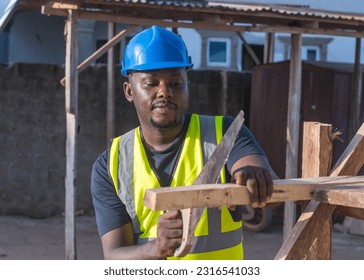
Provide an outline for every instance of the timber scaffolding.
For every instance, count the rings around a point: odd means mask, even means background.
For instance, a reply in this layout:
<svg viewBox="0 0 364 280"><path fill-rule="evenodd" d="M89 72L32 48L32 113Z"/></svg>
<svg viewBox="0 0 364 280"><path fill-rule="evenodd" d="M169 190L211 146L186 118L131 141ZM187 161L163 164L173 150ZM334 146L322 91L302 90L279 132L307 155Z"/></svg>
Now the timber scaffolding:
<svg viewBox="0 0 364 280"><path fill-rule="evenodd" d="M364 122L330 172L333 144L336 134L332 129L331 125L313 122L304 122L304 132L302 170L302 176L307 178L279 180L275 180L273 193L270 203L293 201L307 201L307 206L299 218L290 234L275 257L276 260L308 259L331 259L332 223L332 214L336 211L347 216L364 220L364 176L355 176L364 164ZM249 199L246 187L233 184L208 184L174 188L150 189L146 191L144 202L147 207L153 210L163 210L208 207L214 207L225 205L249 204Z"/></svg>

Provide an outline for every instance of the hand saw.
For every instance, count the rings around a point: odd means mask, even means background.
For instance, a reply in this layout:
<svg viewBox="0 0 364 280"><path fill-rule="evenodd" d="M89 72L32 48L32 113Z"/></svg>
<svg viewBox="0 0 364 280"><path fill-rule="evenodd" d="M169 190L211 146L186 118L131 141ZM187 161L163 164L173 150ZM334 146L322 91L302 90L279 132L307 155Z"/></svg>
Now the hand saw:
<svg viewBox="0 0 364 280"><path fill-rule="evenodd" d="M222 169L226 162L234 144L236 138L244 121L244 114L241 110L224 135L222 140L216 148L208 161L204 166L201 172L192 185L208 184L211 183L217 183ZM181 210L183 223L183 231L182 242L179 248L176 249L174 256L179 257L185 256L190 250L193 244L194 232L205 208L187 208Z"/></svg>

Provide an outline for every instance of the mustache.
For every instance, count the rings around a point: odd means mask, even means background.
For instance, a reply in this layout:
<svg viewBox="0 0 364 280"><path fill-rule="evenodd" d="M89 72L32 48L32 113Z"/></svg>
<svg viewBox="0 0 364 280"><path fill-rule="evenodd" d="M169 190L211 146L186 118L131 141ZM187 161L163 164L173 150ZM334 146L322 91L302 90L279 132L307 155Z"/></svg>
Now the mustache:
<svg viewBox="0 0 364 280"><path fill-rule="evenodd" d="M152 106L153 110L155 108L166 107L170 109L176 109L177 107L177 105L173 102L172 101L167 99L162 99L164 100L159 100L153 103Z"/></svg>

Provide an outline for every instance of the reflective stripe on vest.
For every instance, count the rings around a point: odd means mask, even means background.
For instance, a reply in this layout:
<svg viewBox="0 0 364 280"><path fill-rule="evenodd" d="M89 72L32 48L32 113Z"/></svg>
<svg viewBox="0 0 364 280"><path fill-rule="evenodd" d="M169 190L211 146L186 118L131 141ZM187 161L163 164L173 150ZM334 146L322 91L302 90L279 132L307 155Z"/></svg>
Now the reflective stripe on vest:
<svg viewBox="0 0 364 280"><path fill-rule="evenodd" d="M115 189L122 202L124 203L132 221L134 231L138 238L137 244L142 244L157 237L157 220L164 211L153 211L143 206L144 193L146 189L160 187L158 180L149 164L141 139L139 127L123 135L114 139L110 148L109 159L109 171L114 183ZM211 208L205 209L195 231L195 241L190 253L182 259L243 259L242 240L242 222L234 222L227 208L224 206L220 208ZM193 114L184 141L183 146L172 181L171 187L187 185L191 185L201 171L205 162L210 158L216 146L222 140L222 117L200 116ZM220 182L225 183L225 171L223 167L220 176Z"/></svg>

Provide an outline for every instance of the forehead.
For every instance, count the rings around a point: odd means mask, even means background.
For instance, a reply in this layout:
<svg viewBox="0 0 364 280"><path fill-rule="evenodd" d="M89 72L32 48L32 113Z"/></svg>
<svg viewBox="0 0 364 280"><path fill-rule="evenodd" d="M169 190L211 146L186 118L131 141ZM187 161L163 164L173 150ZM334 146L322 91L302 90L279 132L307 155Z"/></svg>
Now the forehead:
<svg viewBox="0 0 364 280"><path fill-rule="evenodd" d="M148 77L155 78L166 78L183 77L187 77L187 73L186 69L182 68L173 68L169 69L160 69L156 70L140 71L136 71L130 74L130 78L132 77L137 79L150 78Z"/></svg>

